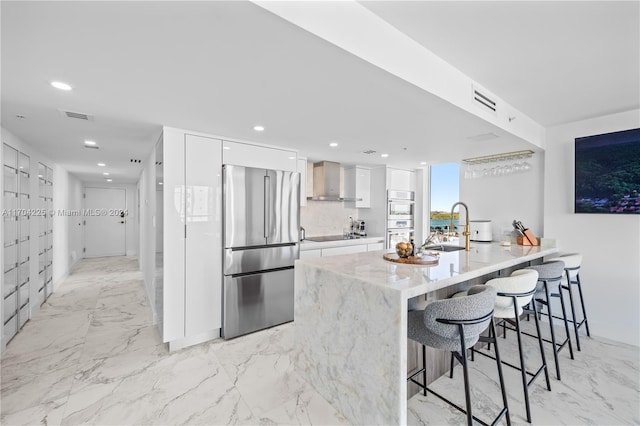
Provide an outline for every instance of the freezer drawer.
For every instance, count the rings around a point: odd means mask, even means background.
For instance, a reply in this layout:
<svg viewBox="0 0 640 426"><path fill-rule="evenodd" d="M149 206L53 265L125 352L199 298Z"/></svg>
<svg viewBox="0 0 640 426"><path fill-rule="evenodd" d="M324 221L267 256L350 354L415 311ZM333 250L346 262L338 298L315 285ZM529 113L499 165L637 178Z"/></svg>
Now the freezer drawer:
<svg viewBox="0 0 640 426"><path fill-rule="evenodd" d="M293 266L295 260L298 259L299 245L292 245L246 249L225 249L224 274L229 275L254 272L271 269Z"/></svg>
<svg viewBox="0 0 640 426"><path fill-rule="evenodd" d="M237 277L225 276L224 286L223 321L222 336L227 339L294 320L294 271L293 267L287 269L241 276Z"/></svg>

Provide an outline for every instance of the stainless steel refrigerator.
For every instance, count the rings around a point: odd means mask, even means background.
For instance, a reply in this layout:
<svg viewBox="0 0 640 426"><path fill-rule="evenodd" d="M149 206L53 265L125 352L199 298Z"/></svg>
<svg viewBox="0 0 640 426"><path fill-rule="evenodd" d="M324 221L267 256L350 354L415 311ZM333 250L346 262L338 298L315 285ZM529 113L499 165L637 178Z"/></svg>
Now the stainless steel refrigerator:
<svg viewBox="0 0 640 426"><path fill-rule="evenodd" d="M223 297L223 317L222 336L227 339L293 320L294 294L294 262L299 253L299 217L300 175L296 172L271 170L228 165L223 165L224 274Z"/></svg>

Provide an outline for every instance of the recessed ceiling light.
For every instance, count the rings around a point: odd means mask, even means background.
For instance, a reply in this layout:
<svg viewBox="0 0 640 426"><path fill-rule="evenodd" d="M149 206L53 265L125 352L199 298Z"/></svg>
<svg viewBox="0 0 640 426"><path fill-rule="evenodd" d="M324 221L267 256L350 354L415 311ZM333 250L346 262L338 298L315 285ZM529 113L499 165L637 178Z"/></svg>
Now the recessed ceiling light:
<svg viewBox="0 0 640 426"><path fill-rule="evenodd" d="M107 172L104 172L103 175L108 176L111 174Z"/></svg>
<svg viewBox="0 0 640 426"><path fill-rule="evenodd" d="M94 146L98 144L94 141L89 140L85 140L84 143L85 145Z"/></svg>
<svg viewBox="0 0 640 426"><path fill-rule="evenodd" d="M420 161L420 165L425 165L428 163L426 161L422 161L421 163Z"/></svg>
<svg viewBox="0 0 640 426"><path fill-rule="evenodd" d="M112 182L112 179L106 179L107 182Z"/></svg>
<svg viewBox="0 0 640 426"><path fill-rule="evenodd" d="M53 81L50 85L58 89L66 91L70 91L72 88L69 84L62 82L57 81Z"/></svg>
<svg viewBox="0 0 640 426"><path fill-rule="evenodd" d="M258 125L257 125L253 127L254 130L258 132L261 132L265 130L264 126Z"/></svg>
<svg viewBox="0 0 640 426"><path fill-rule="evenodd" d="M289 156L288 159L293 160L297 159L296 158L295 156Z"/></svg>
<svg viewBox="0 0 640 426"><path fill-rule="evenodd" d="M163 185L163 182L159 182L159 185Z"/></svg>
<svg viewBox="0 0 640 426"><path fill-rule="evenodd" d="M386 158L390 155L388 154L381 154L382 159L383 158Z"/></svg>
<svg viewBox="0 0 640 426"><path fill-rule="evenodd" d="M104 163L97 163L97 166L101 167L105 167L107 165Z"/></svg>
<svg viewBox="0 0 640 426"><path fill-rule="evenodd" d="M338 143L336 142L333 142L329 143L329 146L332 147L337 147L338 145Z"/></svg>
<svg viewBox="0 0 640 426"><path fill-rule="evenodd" d="M225 150L229 150L232 149L228 146L224 146L223 149Z"/></svg>

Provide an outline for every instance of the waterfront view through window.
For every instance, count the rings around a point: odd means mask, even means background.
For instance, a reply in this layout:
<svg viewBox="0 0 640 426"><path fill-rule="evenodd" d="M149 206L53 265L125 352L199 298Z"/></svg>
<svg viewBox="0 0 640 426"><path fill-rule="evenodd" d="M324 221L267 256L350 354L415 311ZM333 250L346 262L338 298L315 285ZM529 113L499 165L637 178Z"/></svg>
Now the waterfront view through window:
<svg viewBox="0 0 640 426"><path fill-rule="evenodd" d="M446 163L444 164L432 165L430 168L430 222L429 224L431 232L444 233L449 231L451 216L450 214L452 205L459 200L459 187L460 165L456 163ZM458 209L454 213L454 225L458 225Z"/></svg>

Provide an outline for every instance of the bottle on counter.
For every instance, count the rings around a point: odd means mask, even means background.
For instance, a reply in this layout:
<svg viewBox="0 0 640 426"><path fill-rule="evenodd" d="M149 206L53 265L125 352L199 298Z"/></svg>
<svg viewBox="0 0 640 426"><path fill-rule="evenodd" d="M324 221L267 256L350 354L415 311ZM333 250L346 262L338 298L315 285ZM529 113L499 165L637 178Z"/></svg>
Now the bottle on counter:
<svg viewBox="0 0 640 426"><path fill-rule="evenodd" d="M410 247L411 252L410 252L409 256L415 256L416 253L415 248L414 236L410 236L410 241L411 249Z"/></svg>

